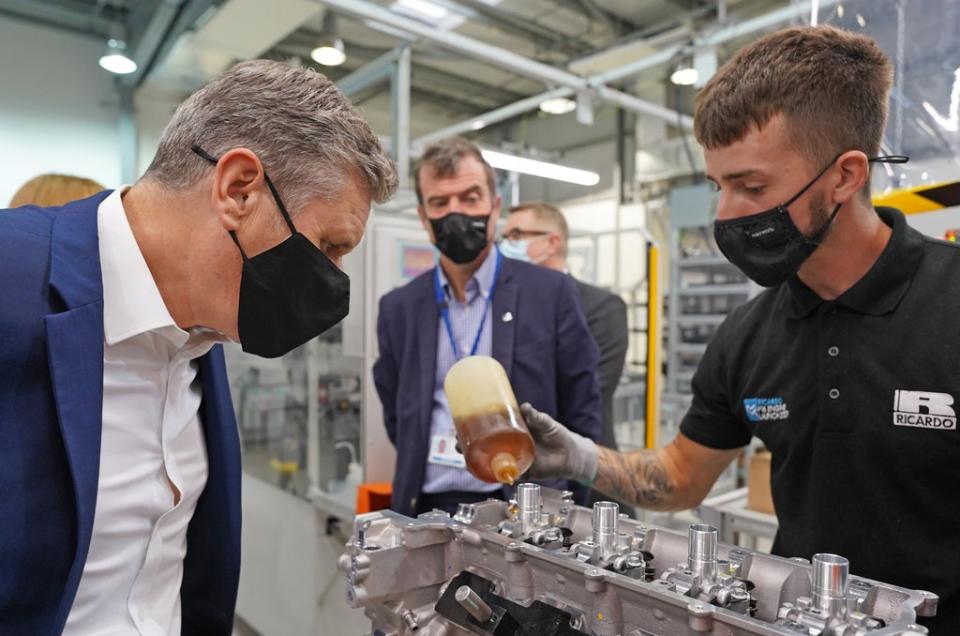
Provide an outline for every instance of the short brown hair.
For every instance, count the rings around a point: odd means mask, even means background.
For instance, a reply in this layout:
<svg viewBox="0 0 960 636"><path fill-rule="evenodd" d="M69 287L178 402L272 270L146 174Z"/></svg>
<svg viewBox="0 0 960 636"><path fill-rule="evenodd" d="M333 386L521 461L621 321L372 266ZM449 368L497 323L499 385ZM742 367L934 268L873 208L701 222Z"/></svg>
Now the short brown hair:
<svg viewBox="0 0 960 636"><path fill-rule="evenodd" d="M569 227L564 215L559 208L549 203L540 201L532 201L519 204L510 208L508 213L512 214L516 212L529 211L539 220L548 223L556 228L562 239L562 253L566 255L569 238Z"/></svg>
<svg viewBox="0 0 960 636"><path fill-rule="evenodd" d="M889 59L871 38L828 26L788 28L764 37L741 50L714 75L697 97L694 118L695 135L700 144L709 149L721 148L740 140L754 127L761 128L779 113L785 116L795 146L819 168L833 157L848 150L859 150L871 157L878 153L887 119L889 94L892 82L893 70Z"/></svg>
<svg viewBox="0 0 960 636"><path fill-rule="evenodd" d="M456 136L437 141L426 148L417 162L414 170L415 190L418 202L422 205L423 201L420 185L420 173L422 168L429 165L435 177L451 177L456 174L460 160L466 157L476 158L484 167L491 199L496 195L496 181L493 168L489 165L483 157L480 149L470 141L460 136Z"/></svg>
<svg viewBox="0 0 960 636"><path fill-rule="evenodd" d="M101 184L91 179L75 176L51 173L37 176L25 183L14 195L9 205L12 208L28 205L34 205L42 207L49 207L60 206L72 201L89 197L105 189Z"/></svg>

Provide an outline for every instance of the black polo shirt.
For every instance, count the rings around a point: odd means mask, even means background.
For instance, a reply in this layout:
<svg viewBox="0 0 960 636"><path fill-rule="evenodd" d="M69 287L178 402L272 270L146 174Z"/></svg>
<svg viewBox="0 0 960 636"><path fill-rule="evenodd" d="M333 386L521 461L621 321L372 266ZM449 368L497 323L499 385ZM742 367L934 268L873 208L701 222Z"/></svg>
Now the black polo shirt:
<svg viewBox="0 0 960 636"><path fill-rule="evenodd" d="M810 558L816 552L834 552L850 559L852 573L909 588L929 590L941 596L937 619L923 621L934 634L960 634L960 433L957 429L957 412L960 408L960 246L929 238L909 227L900 211L880 208L876 212L893 230L889 243L868 273L835 301L824 301L797 278L764 292L729 315L709 345L694 378L692 405L679 428L688 438L712 448L725 449L745 446L755 434L772 451L772 493L781 528L772 551L781 556Z"/></svg>

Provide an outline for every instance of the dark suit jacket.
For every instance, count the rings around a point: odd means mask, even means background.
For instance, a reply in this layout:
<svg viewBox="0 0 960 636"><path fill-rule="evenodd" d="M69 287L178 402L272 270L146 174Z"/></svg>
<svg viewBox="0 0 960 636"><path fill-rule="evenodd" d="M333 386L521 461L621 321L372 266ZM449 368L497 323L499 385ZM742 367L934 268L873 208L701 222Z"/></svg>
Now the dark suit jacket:
<svg viewBox="0 0 960 636"><path fill-rule="evenodd" d="M0 212L0 438L0 506L0 634L60 635L73 603L91 541L99 472L103 386L103 296L97 228L97 208L108 192L58 208L26 207ZM240 549L240 449L221 346L216 346L198 362L203 398L200 409L209 464L209 477L188 529L188 547L181 590L183 634L231 635L239 575Z"/></svg>
<svg viewBox="0 0 960 636"><path fill-rule="evenodd" d="M504 366L519 403L528 401L536 408L550 414L581 434L599 441L601 432L600 394L597 373L598 352L588 330L571 277L530 264L504 258L492 302L492 355ZM427 459L435 383L439 314L434 294L433 269L381 298L378 320L379 357L372 372L383 407L386 430L398 453L393 486L392 509L413 517L422 486ZM586 490L580 489L581 500L585 500ZM512 321L502 319L509 311Z"/></svg>
<svg viewBox="0 0 960 636"><path fill-rule="evenodd" d="M628 329L626 305L621 297L602 288L575 280L577 290L589 330L599 348L599 378L602 398L603 434L600 443L610 448L617 449L613 426L613 396L622 374L628 346Z"/></svg>

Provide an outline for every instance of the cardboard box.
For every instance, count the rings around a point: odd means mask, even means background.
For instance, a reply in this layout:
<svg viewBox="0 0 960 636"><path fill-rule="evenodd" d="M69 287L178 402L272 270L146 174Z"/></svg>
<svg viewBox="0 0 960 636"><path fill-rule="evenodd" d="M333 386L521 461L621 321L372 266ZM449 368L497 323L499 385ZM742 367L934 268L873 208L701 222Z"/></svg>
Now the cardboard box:
<svg viewBox="0 0 960 636"><path fill-rule="evenodd" d="M775 514L772 497L770 477L771 455L766 449L755 453L750 460L748 474L748 483L747 508L754 511Z"/></svg>

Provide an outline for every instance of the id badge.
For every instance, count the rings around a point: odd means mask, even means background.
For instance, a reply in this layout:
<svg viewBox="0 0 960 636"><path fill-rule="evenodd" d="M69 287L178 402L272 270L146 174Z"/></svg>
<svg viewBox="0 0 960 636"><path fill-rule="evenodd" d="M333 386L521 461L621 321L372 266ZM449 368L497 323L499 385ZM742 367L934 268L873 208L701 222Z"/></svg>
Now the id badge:
<svg viewBox="0 0 960 636"><path fill-rule="evenodd" d="M457 468L466 468L465 459L463 455L456 451L456 436L452 434L448 435L441 435L437 434L432 436L428 458L428 462L435 465Z"/></svg>

